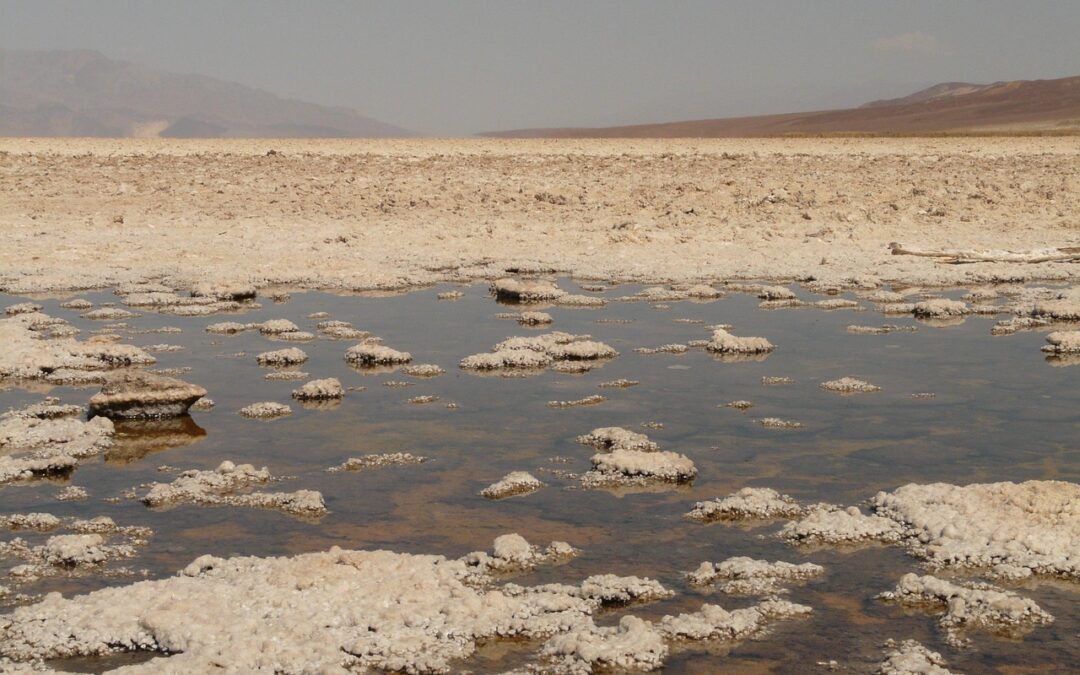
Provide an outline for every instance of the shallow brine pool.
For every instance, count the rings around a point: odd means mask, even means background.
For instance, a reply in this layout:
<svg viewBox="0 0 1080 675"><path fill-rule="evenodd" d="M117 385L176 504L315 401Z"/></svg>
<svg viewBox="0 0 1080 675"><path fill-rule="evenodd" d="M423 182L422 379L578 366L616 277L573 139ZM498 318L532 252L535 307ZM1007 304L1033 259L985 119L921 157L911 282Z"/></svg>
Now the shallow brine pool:
<svg viewBox="0 0 1080 675"><path fill-rule="evenodd" d="M1038 479L1080 482L1080 366L1040 353L1048 328L993 337L990 327L1012 314L979 314L939 323L880 313L871 300L852 292L830 297L855 300L859 307L828 310L814 305L766 310L752 289L738 289L712 300L650 297L623 302L643 289L629 284L603 289L561 278L564 290L609 300L600 307L497 303L485 284L424 289L398 295L341 295L295 291L282 303L262 296L239 312L189 318L142 308L121 321L84 319L85 309L62 308L65 297L2 297L5 306L30 301L81 330L78 339L109 332L129 344L151 348L157 369L206 389L215 406L169 420L117 421L112 446L63 475L0 485L0 514L49 513L61 519L107 516L120 526L150 528L122 559L61 569L28 581L9 574L0 600L9 612L55 590L67 596L173 575L200 556L284 556L340 548L458 556L489 549L498 536L516 532L536 545L561 540L581 550L578 556L513 577L515 584L576 583L593 574L637 575L658 580L673 597L599 611L595 623L612 627L628 613L649 620L699 609L704 601L731 609L755 605L768 593L728 593L716 584L692 584L685 573L738 556L823 566L824 572L771 590L813 612L781 621L745 638L671 641L664 669L671 672L873 671L881 661L884 641L914 639L936 652L957 672L1059 671L1080 664L1080 585L1044 576L993 581L995 587L1032 600L1055 621L1006 632L969 627L957 641L939 623L944 607L882 601L907 572L929 572L904 546L878 542L796 545L776 536L789 519L704 522L686 517L696 503L730 495L745 487L770 487L802 504L862 505L876 494L912 483L972 484ZM172 483L186 469L213 470L225 460L267 468L276 479L256 489L271 492L319 491L327 513L308 515L235 503L145 505L151 483ZM623 427L691 460L697 474L689 481L642 480L627 486L582 487L595 450L576 439L600 427ZM536 369L465 370L458 363L512 336L537 337L556 331L589 336L619 352L581 373ZM361 339L332 337L318 325L341 320L446 373L422 377L395 365L367 367L346 363L345 351ZM474 653L450 663L453 671L501 672L537 662L545 638L485 639ZM51 396L83 407L101 386L56 386L40 381L0 380L0 409L21 408ZM768 354L723 356L700 346L721 323L735 336L762 336L777 347ZM225 321L259 323L287 318L316 338L295 342L250 329L232 334L209 333L206 326ZM57 532L1 529L0 575L27 562L12 540L39 547ZM514 471L530 472L544 488L504 499L487 499L480 491ZM51 660L56 669L99 671L150 658L144 653ZM339 402L298 402L290 392L316 378L337 378L346 391ZM406 452L427 461L335 471L346 459ZM296 347L308 356L300 365L267 368L256 361L259 353ZM269 420L243 417L237 411L257 401L288 404L292 414ZM857 378L881 389L841 395L820 385L844 377ZM509 316L525 311L547 312L554 322L528 327ZM112 292L78 294L93 304L124 306ZM934 571L954 581L988 578L981 571ZM878 334L849 330L849 326L896 327ZM645 353L634 350L691 343L691 347ZM304 372L295 379L265 379L269 373ZM826 298L794 288L809 304ZM966 290L932 292L955 300Z"/></svg>

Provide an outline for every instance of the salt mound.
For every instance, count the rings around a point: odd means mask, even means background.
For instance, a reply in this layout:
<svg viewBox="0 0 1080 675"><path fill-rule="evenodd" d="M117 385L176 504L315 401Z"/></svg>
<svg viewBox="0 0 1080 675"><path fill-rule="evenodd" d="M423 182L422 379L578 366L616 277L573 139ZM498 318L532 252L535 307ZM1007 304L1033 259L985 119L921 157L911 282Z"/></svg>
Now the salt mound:
<svg viewBox="0 0 1080 675"><path fill-rule="evenodd" d="M678 453L666 451L645 451L616 448L611 452L594 455L591 459L592 469L582 476L582 486L591 488L627 485L640 485L656 482L682 483L692 480L697 474L696 468L690 459Z"/></svg>
<svg viewBox="0 0 1080 675"><path fill-rule="evenodd" d="M849 377L844 377L834 380L832 380L821 383L820 387L826 390L844 394L857 393L865 393L878 391L882 388L860 379Z"/></svg>
<svg viewBox="0 0 1080 675"><path fill-rule="evenodd" d="M41 403L0 415L0 484L67 473L74 469L81 460L100 454L113 445L114 425L108 418L98 417L85 421L73 417L81 412L81 407L59 405L56 399L46 399Z"/></svg>
<svg viewBox="0 0 1080 675"><path fill-rule="evenodd" d="M653 624L632 615L621 617L618 626L598 627L591 621L568 632L549 639L542 648L541 654L551 661L557 672L574 673L591 673L595 670L622 669L645 671L658 670L663 664L669 651L663 637Z"/></svg>
<svg viewBox="0 0 1080 675"><path fill-rule="evenodd" d="M756 488L746 487L726 497L696 503L693 509L686 516L690 518L704 521L725 520L740 520L786 518L797 517L803 513L803 508L792 498L769 488Z"/></svg>
<svg viewBox="0 0 1080 675"><path fill-rule="evenodd" d="M516 320L523 325L534 326L550 324L554 321L550 314L544 312L526 311L517 316Z"/></svg>
<svg viewBox="0 0 1080 675"><path fill-rule="evenodd" d="M771 352L776 348L767 339L760 337L738 337L731 334L724 329L715 329L712 338L706 346L707 351L725 354L763 354Z"/></svg>
<svg viewBox="0 0 1080 675"><path fill-rule="evenodd" d="M752 636L768 628L773 622L808 614L812 611L810 607L776 599L767 599L757 605L728 611L717 605L705 604L696 612L664 617L659 624L659 628L663 635L671 639L694 640L734 640Z"/></svg>
<svg viewBox="0 0 1080 675"><path fill-rule="evenodd" d="M306 383L292 392L292 398L302 401L340 399L344 397L344 390L339 380L335 378L327 378L313 380Z"/></svg>
<svg viewBox="0 0 1080 675"><path fill-rule="evenodd" d="M264 352L257 355L256 359L259 365L275 367L297 365L305 362L308 358L305 352L298 348L294 347L285 349Z"/></svg>
<svg viewBox="0 0 1080 675"><path fill-rule="evenodd" d="M292 410L289 406L275 402L258 402L246 406L239 411L240 415L247 418L258 419L271 419L291 414Z"/></svg>
<svg viewBox="0 0 1080 675"><path fill-rule="evenodd" d="M809 510L806 516L801 520L789 523L780 531L780 536L792 543L809 544L847 544L865 542L898 542L901 537L901 528L892 520L879 516L862 514L856 506L843 509L830 505L821 505Z"/></svg>
<svg viewBox="0 0 1080 675"><path fill-rule="evenodd" d="M396 452L394 453L372 454L350 458L341 464L327 469L327 471L333 473L345 471L358 471L371 468L378 468L388 466L424 463L428 458L405 452Z"/></svg>
<svg viewBox="0 0 1080 675"><path fill-rule="evenodd" d="M961 317L971 313L970 309L964 302L942 298L931 298L914 304L911 311L915 317L936 319Z"/></svg>
<svg viewBox="0 0 1080 675"><path fill-rule="evenodd" d="M299 326L287 319L271 319L256 325L260 333L264 335L278 335L288 333L299 332Z"/></svg>
<svg viewBox="0 0 1080 675"><path fill-rule="evenodd" d="M533 303L553 300L563 296L567 293L560 289L553 283L540 280L519 280L511 278L502 278L491 283L491 291L499 300L523 303Z"/></svg>
<svg viewBox="0 0 1080 675"><path fill-rule="evenodd" d="M1046 340L1049 344L1042 347L1042 351L1053 354L1075 354L1080 353L1080 331L1057 331L1047 335Z"/></svg>
<svg viewBox="0 0 1080 675"><path fill-rule="evenodd" d="M43 306L30 302L24 302L8 306L5 310L5 314L12 316L23 314L40 312Z"/></svg>
<svg viewBox="0 0 1080 675"><path fill-rule="evenodd" d="M204 388L174 378L146 373L125 375L121 378L112 378L103 385L100 392L91 397L89 404L89 416L103 416L115 419L142 418L160 418L175 417L186 414L192 404L208 393Z"/></svg>
<svg viewBox="0 0 1080 675"><path fill-rule="evenodd" d="M481 490L480 495L486 498L496 500L518 495L528 494L543 488L545 484L526 471L516 471L508 474L498 481Z"/></svg>
<svg viewBox="0 0 1080 675"><path fill-rule="evenodd" d="M409 363L413 358L409 352L401 352L379 344L362 343L351 347L346 351L345 359L348 363L363 366L386 365L393 365Z"/></svg>
<svg viewBox="0 0 1080 675"><path fill-rule="evenodd" d="M912 573L903 575L895 590L881 594L880 598L906 605L944 607L946 611L938 621L946 633L946 642L955 646L963 646L966 642L961 631L973 628L1008 634L1030 629L1036 626L1052 623L1054 619L1033 601L1011 592L998 589L986 584L957 584L929 575L922 576Z"/></svg>
<svg viewBox="0 0 1080 675"><path fill-rule="evenodd" d="M613 450L617 449L651 451L658 450L659 446L644 434L631 431L621 427L605 427L593 429L590 433L577 437L577 442L593 447L599 450Z"/></svg>
<svg viewBox="0 0 1080 675"><path fill-rule="evenodd" d="M41 339L41 332L64 322L38 313L16 315L9 319L0 320L0 344L5 345L0 351L0 378L43 379L57 384L82 378L87 371L103 371L121 367L153 364L156 360L144 350L131 345L110 343L97 340L81 342L68 337L56 339Z"/></svg>
<svg viewBox="0 0 1080 675"><path fill-rule="evenodd" d="M417 364L405 366L401 371L406 375L414 377L434 377L444 374L445 370L439 366L434 364Z"/></svg>
<svg viewBox="0 0 1080 675"><path fill-rule="evenodd" d="M794 564L781 561L771 562L742 556L730 558L719 563L703 562L695 571L686 574L691 583L701 585L716 584L718 589L726 593L754 595L762 595L780 592L785 584L792 582L799 582L822 575L825 568L812 563Z"/></svg>
<svg viewBox="0 0 1080 675"><path fill-rule="evenodd" d="M495 345L492 352L473 355L465 358L460 363L460 368L475 370L492 370L508 368L544 368L557 361L591 361L612 358L618 355L617 351L602 342L591 341L587 335L575 335L558 331L547 334L527 337L511 337Z"/></svg>
<svg viewBox="0 0 1080 675"><path fill-rule="evenodd" d="M953 675L952 671L945 668L946 663L940 653L932 651L925 647L915 640L906 640L898 645L892 639L885 644L888 650L885 654L885 658L879 666L877 673L881 675Z"/></svg>

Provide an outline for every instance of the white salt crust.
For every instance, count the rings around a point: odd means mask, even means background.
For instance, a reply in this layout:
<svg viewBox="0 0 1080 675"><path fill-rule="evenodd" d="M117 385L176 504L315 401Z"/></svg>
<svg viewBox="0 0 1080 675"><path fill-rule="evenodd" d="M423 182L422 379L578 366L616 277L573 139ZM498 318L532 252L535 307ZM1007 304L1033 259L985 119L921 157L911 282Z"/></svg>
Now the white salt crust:
<svg viewBox="0 0 1080 675"><path fill-rule="evenodd" d="M390 365L408 364L412 359L411 353L399 351L379 344L362 343L351 347L346 351L345 360L351 364L363 366Z"/></svg>
<svg viewBox="0 0 1080 675"><path fill-rule="evenodd" d="M344 389L338 379L334 378L326 378L309 381L292 392L292 397L298 400L303 401L334 400L343 398L345 393Z"/></svg>
<svg viewBox="0 0 1080 675"><path fill-rule="evenodd" d="M529 494L542 488L545 484L527 471L516 471L508 474L498 481L484 488L479 494L483 497L494 500L501 499L513 496Z"/></svg>
<svg viewBox="0 0 1080 675"><path fill-rule="evenodd" d="M659 446L644 434L631 431L621 427L605 427L593 429L590 433L577 437L577 442L587 445L599 450L613 450L617 449L651 451L659 450Z"/></svg>
<svg viewBox="0 0 1080 675"><path fill-rule="evenodd" d="M304 351L295 347L264 352L257 355L256 359L259 364L263 366L277 367L297 365L306 362L308 357Z"/></svg>
<svg viewBox="0 0 1080 675"><path fill-rule="evenodd" d="M1057 331L1047 335L1046 340L1048 344L1042 347L1042 351L1052 354L1080 354L1080 331Z"/></svg>
<svg viewBox="0 0 1080 675"><path fill-rule="evenodd" d="M945 641L954 646L965 646L968 642L964 632L971 629L980 629L999 633L1016 635L1035 627L1052 623L1054 618L1031 600L1009 591L1005 591L986 584L972 583L955 583L929 575L909 573L903 576L895 589L880 595L882 599L910 606L920 606L946 609L939 619L939 624L945 632Z"/></svg>
<svg viewBox="0 0 1080 675"><path fill-rule="evenodd" d="M898 644L890 639L885 645L886 649L883 660L876 671L878 675L953 675L953 672L945 668L946 662L940 653L932 651L914 640L906 640Z"/></svg>
<svg viewBox="0 0 1080 675"><path fill-rule="evenodd" d="M764 595L782 592L787 585L801 582L820 576L824 573L824 567L812 563L794 564L782 561L772 562L742 556L730 558L718 563L704 562L694 571L687 573L687 577L690 582L699 585L713 585L723 593L749 595Z"/></svg>
<svg viewBox="0 0 1080 675"><path fill-rule="evenodd" d="M113 445L114 425L107 417L97 417L87 421L75 417L83 411L80 407L60 405L57 399L46 399L42 402L0 415L0 484L41 478L68 473L76 468L81 460L101 454Z"/></svg>
<svg viewBox="0 0 1080 675"><path fill-rule="evenodd" d="M497 344L490 353L477 354L467 357L460 362L460 367L469 370L525 369L541 369L560 361L590 361L613 358L619 353L604 343L591 341L587 335L573 335L562 332L553 332L546 334L528 337L512 337Z"/></svg>
<svg viewBox="0 0 1080 675"><path fill-rule="evenodd" d="M706 346L707 351L723 354L764 354L772 352L775 348L773 344L763 337L736 337L724 329L719 328L713 331L712 337Z"/></svg>
<svg viewBox="0 0 1080 675"><path fill-rule="evenodd" d="M0 342L4 347L0 352L0 378L40 379L57 384L73 382L93 381L99 372L123 367L155 364L155 358L144 350L131 345L111 343L99 340L78 341L69 337L53 339L41 339L41 333L65 322L39 313L28 313L0 320Z"/></svg>
<svg viewBox="0 0 1080 675"><path fill-rule="evenodd" d="M350 458L341 464L327 469L328 472L357 471L388 466L416 464L428 461L427 457L415 455L405 452L397 452L393 453L373 454Z"/></svg>
<svg viewBox="0 0 1080 675"><path fill-rule="evenodd" d="M257 402L244 407L239 410L239 414L244 417L254 419L273 419L289 415L293 412L288 405L269 401L267 402Z"/></svg>
<svg viewBox="0 0 1080 675"><path fill-rule="evenodd" d="M707 501L697 502L686 517L704 521L729 520L749 520L785 518L797 517L803 513L803 508L790 496L781 494L770 488L756 488L746 487L728 496Z"/></svg>
<svg viewBox="0 0 1080 675"><path fill-rule="evenodd" d="M820 387L824 390L843 394L864 393L880 391L881 387L872 384L863 380L851 377L845 377L834 380L832 380L821 383Z"/></svg>
<svg viewBox="0 0 1080 675"><path fill-rule="evenodd" d="M911 311L915 317L934 319L942 319L962 317L972 312L965 302L942 298L933 298L913 304Z"/></svg>

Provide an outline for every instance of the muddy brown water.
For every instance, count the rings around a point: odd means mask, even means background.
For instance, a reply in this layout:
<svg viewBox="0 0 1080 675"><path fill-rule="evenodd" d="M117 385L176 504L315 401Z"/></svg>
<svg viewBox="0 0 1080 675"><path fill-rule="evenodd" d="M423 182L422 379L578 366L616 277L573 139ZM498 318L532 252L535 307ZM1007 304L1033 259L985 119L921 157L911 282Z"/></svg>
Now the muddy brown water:
<svg viewBox="0 0 1080 675"><path fill-rule="evenodd" d="M816 662L833 660L856 673L873 668L885 639L917 639L946 656L951 668L969 673L1067 669L1080 662L1080 587L1064 583L1032 582L1020 587L1058 620L1019 639L975 632L970 650L946 646L932 614L882 603L874 598L919 563L895 548L798 549L772 538L778 522L749 527L696 523L683 517L695 501L724 495L745 486L770 486L804 500L852 504L909 482L969 483L1040 478L1080 481L1080 367L1051 367L1040 352L1043 332L991 337L992 317L970 317L959 325L937 326L869 311L802 309L763 311L754 297L736 293L711 302L611 303L600 309L540 307L556 318L552 327L526 328L494 315L522 308L496 304L481 285L472 285L458 301L437 301L438 287L383 297L293 292L290 301L232 315L186 318L144 311L117 332L134 345L178 344L184 351L156 354L159 368L190 367L181 377L207 388L216 408L168 423L120 423L118 446L101 458L86 461L66 480L0 487L0 512L44 511L60 516L111 516L118 524L150 526L155 534L137 557L121 564L156 578L170 575L199 555L287 555L338 547L459 555L489 548L494 536L517 531L535 544L562 539L584 550L578 559L515 579L520 582L574 581L599 572L653 576L679 593L670 600L604 614L599 622L615 622L625 611L652 618L714 602L730 609L755 601L691 588L681 575L701 563L740 555L825 565L825 577L791 589L790 599L814 607L811 618L780 623L769 635L736 643L689 644L674 647L667 672L798 672L823 670ZM289 478L270 489L319 489L331 513L315 522L268 510L184 505L155 511L121 495L133 486L172 478L157 467L210 469L225 459L256 464ZM585 471L592 451L573 440L596 426L625 426L693 459L700 473L692 485L652 490L585 491L549 470ZM534 335L549 330L590 334L618 349L621 355L583 376L547 372L524 378L481 376L457 369L458 361L512 335ZM254 332L225 337L204 332L209 323L287 318L313 333L320 310L381 337L388 346L412 352L415 363L439 363L448 373L431 379L350 368L342 357L351 341L278 342ZM288 396L299 382L265 381L256 353L296 345L311 357L300 369L357 388L331 409L304 408ZM695 349L684 355L638 355L633 348L707 338L706 324L733 323L735 335L764 335L779 347L767 359L729 362ZM494 673L528 661L539 643L494 640L459 667ZM405 450L432 458L425 464L356 472L326 473L349 456ZM512 470L530 470L549 485L533 495L491 502L476 493ZM83 404L97 387L12 386L0 385L0 409L32 403L46 393ZM78 593L143 577L90 575L43 580L26 591ZM882 386L881 392L842 397L818 388L821 382L849 374ZM264 399L290 403L293 415L270 422L243 419L237 409ZM112 324L82 319L53 298L33 299L82 329L81 339ZM847 333L846 325L917 325L918 331L869 336ZM56 664L99 672L143 655ZM547 401L579 399L599 392L609 399L600 405L553 409ZM798 420L801 430L764 429L755 422L762 416ZM90 492L86 501L58 502L54 495L69 483ZM618 377L641 381L627 389L599 389L598 384ZM794 384L762 386L762 376L790 376ZM746 412L719 406L737 398L756 404ZM625 284L601 294L612 299L641 289ZM95 304L118 301L112 293L87 293ZM430 393L441 400L417 406L406 399ZM180 334L129 332L176 326ZM0 295L4 306L30 298ZM408 387L383 386L391 380L412 382ZM934 392L933 399L913 399L916 392Z"/></svg>

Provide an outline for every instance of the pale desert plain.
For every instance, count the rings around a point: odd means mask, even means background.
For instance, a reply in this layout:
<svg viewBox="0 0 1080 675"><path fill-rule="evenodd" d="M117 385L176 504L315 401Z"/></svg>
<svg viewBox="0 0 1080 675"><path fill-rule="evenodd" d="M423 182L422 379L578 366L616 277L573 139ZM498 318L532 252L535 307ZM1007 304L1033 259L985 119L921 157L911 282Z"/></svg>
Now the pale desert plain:
<svg viewBox="0 0 1080 675"><path fill-rule="evenodd" d="M989 137L660 140L326 140L0 139L0 405L0 528L12 535L0 544L0 670L7 672L555 672L1046 672L1077 667L1080 629L1080 417L1080 137Z"/></svg>

